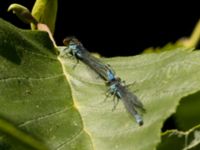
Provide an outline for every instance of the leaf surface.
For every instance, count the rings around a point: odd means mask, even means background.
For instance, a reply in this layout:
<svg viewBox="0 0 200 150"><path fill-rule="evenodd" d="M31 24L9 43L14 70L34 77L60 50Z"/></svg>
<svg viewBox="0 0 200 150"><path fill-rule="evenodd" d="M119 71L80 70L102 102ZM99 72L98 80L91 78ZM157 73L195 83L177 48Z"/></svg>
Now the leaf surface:
<svg viewBox="0 0 200 150"><path fill-rule="evenodd" d="M103 150L117 149L130 150L134 149L141 150L154 150L160 141L160 133L163 123L169 116L175 112L181 98L199 91L200 87L200 55L199 51L188 51L183 48L177 48L172 50L159 53L146 54L128 57L119 57L106 59L102 59L103 62L110 64L118 76L125 80L127 84L136 82L128 88L136 94L143 103L147 112L143 115L144 119L144 124L141 128L136 124L132 116L127 113L122 103L120 101L115 111L112 111L113 103L112 98L104 101L107 88L104 82L91 69L81 62L73 70L73 66L76 64L76 60L65 57L56 56L56 50L53 46L49 38L47 33L35 31L22 30L17 28L0 19L0 107L0 117L8 120L14 127L23 132L52 149L66 150L67 149L80 149L86 150L90 149ZM15 145L19 145L22 147L28 144L6 132L0 126L0 145L6 145L13 149L20 149ZM62 52L63 46L57 49Z"/></svg>

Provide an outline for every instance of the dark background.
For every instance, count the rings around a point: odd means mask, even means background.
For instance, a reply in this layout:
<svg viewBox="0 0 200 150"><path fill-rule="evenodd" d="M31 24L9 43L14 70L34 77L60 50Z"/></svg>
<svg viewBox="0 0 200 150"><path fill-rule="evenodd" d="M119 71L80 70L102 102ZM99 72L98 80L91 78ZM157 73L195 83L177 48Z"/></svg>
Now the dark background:
<svg viewBox="0 0 200 150"><path fill-rule="evenodd" d="M134 2L124 1L106 1L104 0L92 2L84 0L84 2L75 0L58 0L58 12L55 33L54 37L58 45L62 45L62 39L70 35L76 36L84 45L89 51L97 52L106 57L117 56L121 55L122 56L133 55L141 53L145 48L152 47L161 47L170 42L174 42L182 37L190 35L196 23L200 17L199 5L191 2L192 3L181 2L177 3L168 1L167 2L163 1L159 3L151 1L150 3L143 0ZM14 15L10 12L5 11L11 3L18 3L27 7L31 10L35 0L30 0L26 1L22 0L1 0L0 5L0 16L17 26L23 28L29 28L29 25L24 24ZM50 13L48 17L52 17Z"/></svg>
<svg viewBox="0 0 200 150"><path fill-rule="evenodd" d="M168 43L177 41L179 38L190 35L196 23L200 17L200 13L199 4L191 2L190 3L181 1L172 2L168 1L154 2L147 2L143 0L129 2L124 0L119 2L115 1L91 1L62 0L58 0L58 10L56 26L54 37L58 45L62 45L62 40L67 36L76 36L90 52L97 52L106 57L135 55L141 53L145 48L152 47L161 47ZM24 24L14 15L10 12L5 11L11 3L18 3L27 7L31 10L35 0L0 0L0 16L4 19L21 28L29 28L29 25ZM162 130L173 128L176 128L173 117L171 117L166 122ZM48 17L52 17L50 13Z"/></svg>

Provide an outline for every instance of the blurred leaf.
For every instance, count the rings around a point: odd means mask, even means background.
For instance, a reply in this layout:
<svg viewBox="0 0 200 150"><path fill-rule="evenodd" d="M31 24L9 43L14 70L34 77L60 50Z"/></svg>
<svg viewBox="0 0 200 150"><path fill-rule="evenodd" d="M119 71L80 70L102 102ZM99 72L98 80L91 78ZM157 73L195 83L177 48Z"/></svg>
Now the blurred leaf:
<svg viewBox="0 0 200 150"><path fill-rule="evenodd" d="M47 25L50 29L52 34L54 34L56 18L57 14L57 7L58 3L57 0L36 0L36 1L33 7L32 11L32 15L36 18L39 23L42 23ZM35 27L36 26L32 25L32 28L35 29Z"/></svg>
<svg viewBox="0 0 200 150"><path fill-rule="evenodd" d="M200 108L199 110L200 102L200 92L198 92L194 94L186 97L182 99L178 108L177 107L177 112L175 114L176 122L179 128L180 129L186 131L195 126L199 124L200 124Z"/></svg>
<svg viewBox="0 0 200 150"><path fill-rule="evenodd" d="M174 150L199 150L200 148L200 125L197 126L185 132L183 132L175 130L170 130L164 133L162 137L162 141L158 146L157 150L169 150L167 149Z"/></svg>
<svg viewBox="0 0 200 150"><path fill-rule="evenodd" d="M16 14L19 19L25 23L27 23L31 25L31 24L33 25L35 29L42 31L45 31L49 33L49 37L50 37L55 47L56 45L56 44L54 40L51 32L49 28L46 24L38 23L39 22L35 19L27 8L21 5L17 4L11 4L8 9L8 11L12 11L15 15Z"/></svg>
<svg viewBox="0 0 200 150"><path fill-rule="evenodd" d="M67 150L76 149L86 150L90 149L105 150L115 149L132 150L133 148L137 150L154 150L160 141L160 133L164 120L175 112L177 106L181 98L200 90L200 52L179 48L157 54L156 53L139 55L134 57L119 57L107 59L101 59L106 63L110 64L118 76L125 80L127 84L137 82L129 89L133 92L141 99L147 111L144 115L144 124L141 128L136 124L134 120L125 110L121 102L115 111L111 111L113 106L112 100L104 101L107 88L102 80L91 70L85 64L79 63L73 70L76 60L63 57L57 57L53 45L46 32L32 31L21 30L1 20L0 21L0 105L0 115L10 121L14 127L43 143L51 149ZM9 146L11 150L16 149L12 137L2 132L0 134L0 146ZM58 47L62 53L63 47ZM1 127L0 131L4 131Z"/></svg>
<svg viewBox="0 0 200 150"><path fill-rule="evenodd" d="M161 48L159 47L154 48L154 47L147 48L142 52L145 53L160 53L166 51L170 51L175 49L180 48L187 50L193 50L191 49L187 49L182 46L171 43L169 43L167 44Z"/></svg>
<svg viewBox="0 0 200 150"><path fill-rule="evenodd" d="M25 7L19 4L11 4L8 9L8 11L12 11L19 19L25 23L29 24L34 23L32 24L37 25L37 21L31 14L29 10Z"/></svg>
<svg viewBox="0 0 200 150"><path fill-rule="evenodd" d="M145 53L160 53L160 52L173 50L177 48L185 48L185 50L190 51L192 50L200 44L200 19L196 24L190 37L187 38L185 37L178 40L176 41L178 42L173 43L169 43L164 46L165 47L159 48L160 47L155 48L153 47L147 48L142 52Z"/></svg>
<svg viewBox="0 0 200 150"><path fill-rule="evenodd" d="M177 45L181 45L185 47L190 48L197 47L198 45L199 43L200 45L200 21L199 19L195 26L191 35L189 38L183 38L177 41L176 45L177 43Z"/></svg>
<svg viewBox="0 0 200 150"><path fill-rule="evenodd" d="M47 147L29 135L17 129L17 128L7 121L1 118L0 119L0 128L2 131L4 133L10 136L9 141L9 143L11 139L12 139L12 143L15 143L15 149L22 149L20 150L26 149L24 150L29 149L45 150L49 149ZM1 143L1 139L0 142L0 149L10 149L11 147L6 144ZM6 138L7 137L2 137L5 142ZM12 136L13 138L11 138Z"/></svg>

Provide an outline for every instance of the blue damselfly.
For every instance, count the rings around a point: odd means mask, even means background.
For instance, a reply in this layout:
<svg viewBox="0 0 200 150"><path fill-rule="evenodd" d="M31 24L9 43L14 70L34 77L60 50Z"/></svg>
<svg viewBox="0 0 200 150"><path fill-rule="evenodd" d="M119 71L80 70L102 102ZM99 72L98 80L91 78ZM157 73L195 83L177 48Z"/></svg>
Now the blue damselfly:
<svg viewBox="0 0 200 150"><path fill-rule="evenodd" d="M130 114L134 117L136 121L140 126L143 125L143 120L141 114L141 113L145 111L143 105L137 97L137 96L130 92L127 87L123 83L120 78L116 76L114 72L108 64L105 64L95 57L90 54L77 39L73 37L69 37L69 38L64 39L63 43L69 51L69 53L73 56L78 60L80 60L90 67L93 70L104 80L105 80L107 86L109 87L108 92L115 97L117 97L117 99L121 99L124 104L125 107Z"/></svg>

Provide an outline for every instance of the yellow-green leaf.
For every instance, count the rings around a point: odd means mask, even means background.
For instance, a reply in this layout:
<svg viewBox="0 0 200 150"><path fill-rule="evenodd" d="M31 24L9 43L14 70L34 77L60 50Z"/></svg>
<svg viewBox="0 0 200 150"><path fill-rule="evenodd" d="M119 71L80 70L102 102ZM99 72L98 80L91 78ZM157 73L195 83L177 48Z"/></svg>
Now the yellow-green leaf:
<svg viewBox="0 0 200 150"><path fill-rule="evenodd" d="M50 29L53 35L55 29L55 25L57 13L57 2L58 4L57 0L36 0L36 1L33 7L32 11L32 15L36 18L38 22L46 24ZM35 26L32 26L32 28L35 28Z"/></svg>

